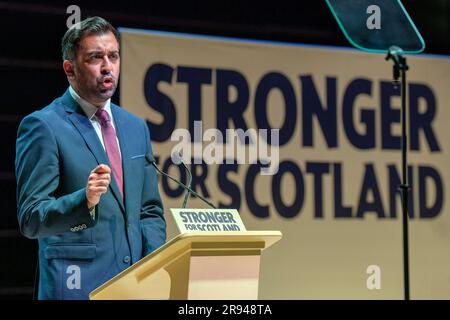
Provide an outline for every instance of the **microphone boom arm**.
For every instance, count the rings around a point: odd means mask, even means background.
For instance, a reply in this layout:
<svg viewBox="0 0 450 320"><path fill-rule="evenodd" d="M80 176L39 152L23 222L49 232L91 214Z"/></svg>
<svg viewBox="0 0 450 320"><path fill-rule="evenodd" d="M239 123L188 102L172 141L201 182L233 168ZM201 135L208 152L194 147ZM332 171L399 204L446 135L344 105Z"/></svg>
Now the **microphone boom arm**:
<svg viewBox="0 0 450 320"><path fill-rule="evenodd" d="M191 187L187 186L181 182L174 178L168 174L159 169L155 162L154 161L150 161L150 162L157 171L161 174L165 176L178 184L184 188L189 192L195 196L199 198L206 203L211 207L215 209L217 209L217 207L207 200L202 196L193 190Z"/></svg>

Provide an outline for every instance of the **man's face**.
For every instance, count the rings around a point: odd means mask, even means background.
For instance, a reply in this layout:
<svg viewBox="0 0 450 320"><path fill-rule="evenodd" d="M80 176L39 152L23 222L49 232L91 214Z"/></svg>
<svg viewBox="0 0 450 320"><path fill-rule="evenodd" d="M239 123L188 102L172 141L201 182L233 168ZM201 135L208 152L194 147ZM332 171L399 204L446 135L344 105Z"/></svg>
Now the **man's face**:
<svg viewBox="0 0 450 320"><path fill-rule="evenodd" d="M64 62L64 68L71 84L80 96L89 102L99 107L103 106L104 102L112 97L116 89L120 71L120 64L119 45L112 31L104 34L86 36L82 38L75 60Z"/></svg>

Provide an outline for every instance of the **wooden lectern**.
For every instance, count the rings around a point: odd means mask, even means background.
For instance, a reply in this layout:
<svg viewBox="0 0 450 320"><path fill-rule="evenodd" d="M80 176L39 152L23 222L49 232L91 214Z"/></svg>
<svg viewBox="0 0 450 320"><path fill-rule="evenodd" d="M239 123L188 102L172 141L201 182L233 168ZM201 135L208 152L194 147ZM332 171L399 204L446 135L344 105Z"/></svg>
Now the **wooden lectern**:
<svg viewBox="0 0 450 320"><path fill-rule="evenodd" d="M261 252L283 237L280 231L231 231L229 232L205 232L185 233L179 235L90 293L89 297L93 300L162 299L203 299L207 300L218 299L230 300L258 299L258 288Z"/></svg>

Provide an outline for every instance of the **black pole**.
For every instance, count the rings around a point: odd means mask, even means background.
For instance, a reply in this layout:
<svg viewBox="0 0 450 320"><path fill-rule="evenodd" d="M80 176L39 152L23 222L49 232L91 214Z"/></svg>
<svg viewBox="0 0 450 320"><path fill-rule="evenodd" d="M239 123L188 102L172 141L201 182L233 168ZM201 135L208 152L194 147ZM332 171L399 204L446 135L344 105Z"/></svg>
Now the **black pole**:
<svg viewBox="0 0 450 320"><path fill-rule="evenodd" d="M408 139L407 136L407 110L406 105L407 89L406 72L408 68L405 57L403 55L403 51L397 47L391 47L385 60L392 59L394 62L393 71L394 77L394 81L398 81L399 76L401 79L401 123L402 137L401 141L402 163L402 181L399 186L399 190L401 194L402 212L403 249L404 282L404 296L405 300L410 300L409 264L409 246L408 223L409 218L408 213L408 194L410 187L408 183L407 164Z"/></svg>
<svg viewBox="0 0 450 320"><path fill-rule="evenodd" d="M402 206L403 241L404 282L404 290L405 300L410 300L409 275L409 253L408 220L409 220L408 213L408 195L409 189L407 169L407 155L408 145L406 112L407 114L406 103L407 90L406 81L406 72L407 68L406 62L406 58L400 56L401 68L401 81L402 121L402 141L401 145L402 149L402 183L399 187L401 192Z"/></svg>

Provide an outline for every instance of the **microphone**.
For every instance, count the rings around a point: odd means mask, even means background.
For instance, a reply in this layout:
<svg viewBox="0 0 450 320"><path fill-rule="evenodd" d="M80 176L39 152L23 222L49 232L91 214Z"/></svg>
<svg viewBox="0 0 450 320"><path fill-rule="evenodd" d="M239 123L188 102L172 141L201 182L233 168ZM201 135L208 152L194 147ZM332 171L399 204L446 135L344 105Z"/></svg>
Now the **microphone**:
<svg viewBox="0 0 450 320"><path fill-rule="evenodd" d="M187 186L190 188L192 187L192 174L190 170L187 166L183 160L182 155L182 150L178 150L178 152L176 152L172 153L171 157L173 162L176 164L181 164L183 168L187 171L188 175L189 175L188 182ZM186 189L186 192L182 206L182 208L185 208L189 197L190 193L189 189Z"/></svg>
<svg viewBox="0 0 450 320"><path fill-rule="evenodd" d="M145 158L159 173L165 176L184 188L185 189L190 193L197 197L203 201L211 207L215 209L217 209L217 207L207 200L202 196L193 190L191 187L184 184L171 176L160 169L158 167L156 164L155 158L150 154L146 154Z"/></svg>

